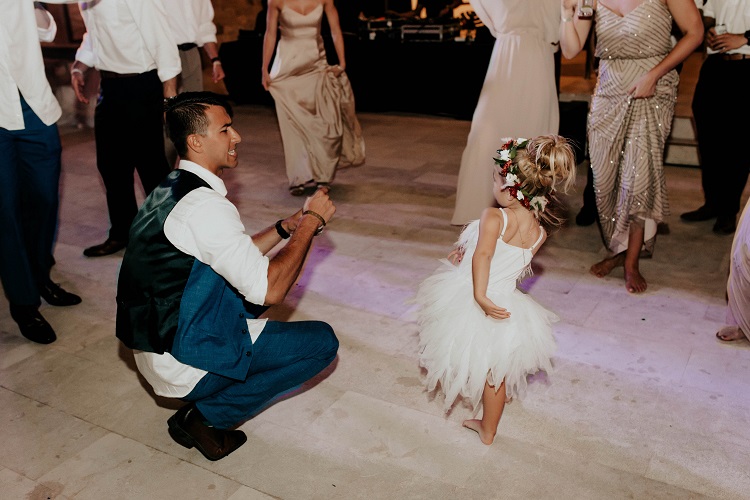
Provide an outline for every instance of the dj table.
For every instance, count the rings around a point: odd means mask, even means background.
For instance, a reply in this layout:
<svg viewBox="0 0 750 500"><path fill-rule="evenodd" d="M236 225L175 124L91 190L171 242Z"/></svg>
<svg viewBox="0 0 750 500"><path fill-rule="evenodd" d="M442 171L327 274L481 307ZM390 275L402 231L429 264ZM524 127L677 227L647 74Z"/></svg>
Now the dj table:
<svg viewBox="0 0 750 500"><path fill-rule="evenodd" d="M383 111L410 112L450 116L462 119L471 119L483 82L495 39L456 42L449 34L449 28L444 28L442 33L430 33L432 38L442 38L441 43L413 40L408 23L392 26L374 32L376 36L344 34L347 59L347 73L351 81L358 111ZM270 95L261 87L262 35L249 32L241 35L237 41L222 43L219 54L226 74L224 82L232 100L239 103L273 104ZM330 63L336 64L335 49L327 45L326 49Z"/></svg>

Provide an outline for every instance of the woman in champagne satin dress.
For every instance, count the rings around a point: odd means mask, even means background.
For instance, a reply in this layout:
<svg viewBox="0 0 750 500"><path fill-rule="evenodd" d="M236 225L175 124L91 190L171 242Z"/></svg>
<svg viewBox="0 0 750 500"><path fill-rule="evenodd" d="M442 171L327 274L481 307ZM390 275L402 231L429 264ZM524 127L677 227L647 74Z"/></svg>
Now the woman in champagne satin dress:
<svg viewBox="0 0 750 500"><path fill-rule="evenodd" d="M304 194L305 187L330 185L337 168L364 163L365 156L364 142L360 125L356 116L353 92L345 72L346 64L343 39L337 12L332 0L268 0L267 26L263 48L262 85L274 98L282 140L290 193L298 196ZM321 34L321 20L325 12L339 63L333 67L328 64ZM269 71L274 49L276 53Z"/></svg>

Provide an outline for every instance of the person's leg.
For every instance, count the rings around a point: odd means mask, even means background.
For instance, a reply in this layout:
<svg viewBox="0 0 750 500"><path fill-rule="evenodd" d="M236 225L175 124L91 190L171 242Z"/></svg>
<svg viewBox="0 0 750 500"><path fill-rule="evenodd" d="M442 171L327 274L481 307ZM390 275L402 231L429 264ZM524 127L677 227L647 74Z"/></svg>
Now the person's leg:
<svg viewBox="0 0 750 500"><path fill-rule="evenodd" d="M221 429L231 429L254 415L276 396L300 385L321 371L335 359L339 343L329 324L317 321L285 322L268 321L263 331L253 345L251 368L246 379L240 382L208 374L185 399L196 403L197 408L211 426Z"/></svg>
<svg viewBox="0 0 750 500"><path fill-rule="evenodd" d="M463 421L463 426L476 431L479 435L481 441L485 444L490 445L493 441L507 400L505 383L504 379L497 390L486 381L482 397L483 413L481 420L477 419L471 419Z"/></svg>
<svg viewBox="0 0 750 500"><path fill-rule="evenodd" d="M716 64L720 61L716 58L708 57L702 64L693 97L692 108L701 167L701 181L704 194L704 205L696 210L682 214L681 219L689 221L697 221L708 220L716 216L717 207L721 193L721 187L724 183L723 176L717 175L717 168L724 168L715 162L714 155L717 148L715 140L720 139L719 145L725 141L719 136L722 132L719 125L723 120L721 113L725 112L725 107L717 103L717 98L725 93L722 87L726 84L717 72Z"/></svg>
<svg viewBox="0 0 750 500"><path fill-rule="evenodd" d="M745 154L738 154L735 148L727 147L717 147L715 142L713 146L713 165L720 166L721 175L713 175L721 185L721 194L717 203L717 219L713 231L719 234L732 234L736 228L737 216L741 209L740 203L750 170L750 158ZM750 115L750 96L747 91L747 78L750 78L750 60L740 60L736 61L722 61L723 91L729 105L720 107L725 114L716 125L717 130L722 136L721 140L723 144L743 144L747 139L747 127L737 127L735 123Z"/></svg>
<svg viewBox="0 0 750 500"><path fill-rule="evenodd" d="M644 241L644 227L642 223L637 221L631 221L629 228L628 246L625 255L623 264L624 268L624 274L627 290L631 293L641 293L645 291L647 287L646 281L640 273L639 268L639 260Z"/></svg>
<svg viewBox="0 0 750 500"><path fill-rule="evenodd" d="M139 144L134 145L137 155L125 154L133 146L126 146L129 137L140 142L140 126L132 118L129 102L127 98L128 92L127 83L130 79L102 79L102 94L95 110L95 139L97 166L104 185L110 222L109 239L122 243L127 242L130 225L137 211L133 174L136 163L145 160Z"/></svg>
<svg viewBox="0 0 750 500"><path fill-rule="evenodd" d="M139 154L135 166L146 195L150 194L171 171L166 158L163 129L164 131L163 112L163 88L155 71L139 76L133 86L134 90L133 96L137 96L137 101L131 103L131 110L133 122L138 124L139 138ZM128 227L132 221L131 217Z"/></svg>
<svg viewBox="0 0 750 500"><path fill-rule="evenodd" d="M57 125L45 125L30 109L23 111L26 127L21 140L17 142L19 158L22 168L20 181L21 191L22 223L27 253L36 284L41 288L48 285L54 243L58 224L59 184L61 165L61 145Z"/></svg>
<svg viewBox="0 0 750 500"><path fill-rule="evenodd" d="M34 276L25 244L21 210L22 197L20 188L21 164L16 144L16 137L20 132L0 128L0 184L0 254L0 276L7 299L12 304L37 308L41 303Z"/></svg>

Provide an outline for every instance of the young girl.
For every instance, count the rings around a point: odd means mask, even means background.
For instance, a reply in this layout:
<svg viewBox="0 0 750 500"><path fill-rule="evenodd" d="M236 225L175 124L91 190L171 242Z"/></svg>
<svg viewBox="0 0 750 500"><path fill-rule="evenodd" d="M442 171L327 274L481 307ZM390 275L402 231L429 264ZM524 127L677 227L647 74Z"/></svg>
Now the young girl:
<svg viewBox="0 0 750 500"><path fill-rule="evenodd" d="M470 222L463 231L452 254L457 265L444 260L444 265L420 285L415 301L421 307L417 317L420 328L420 363L427 371L426 385L429 391L434 390L439 382L445 395L445 410L449 411L459 394L473 405L475 416L484 406L482 418L466 420L462 425L477 432L482 442L489 445L493 441L506 401L523 394L527 376L539 370L551 371L550 358L556 347L550 325L559 318L516 288L517 280L530 273L530 261L546 239L547 233L541 224L556 226L562 222L550 212L556 189L567 190L575 177L575 156L566 139L556 135L546 135L531 139L510 139L499 149L493 176L493 194L501 208L485 208L480 219Z"/></svg>

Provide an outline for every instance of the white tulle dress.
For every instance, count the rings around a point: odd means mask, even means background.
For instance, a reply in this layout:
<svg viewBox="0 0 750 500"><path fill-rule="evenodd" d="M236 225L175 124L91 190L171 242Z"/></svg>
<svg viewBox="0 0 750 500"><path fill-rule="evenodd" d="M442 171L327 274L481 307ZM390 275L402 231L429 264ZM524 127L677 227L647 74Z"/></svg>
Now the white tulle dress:
<svg viewBox="0 0 750 500"><path fill-rule="evenodd" d="M491 264L487 295L495 304L508 310L511 318L500 320L488 318L473 298L472 259L478 239L479 220L472 221L464 229L456 245L465 249L461 263L456 267L444 258L440 268L422 282L413 301L420 306L418 311L420 365L427 370L426 385L429 392L436 389L438 382L445 396L445 410L449 411L459 395L470 402L476 414L480 408L485 381L496 387L505 379L506 393L509 397L522 397L527 385L526 377L540 370L550 373L552 368L551 359L556 347L550 324L560 319L517 287L518 280L529 273L534 248L542 241L543 232L533 246L526 249L509 245L503 239L507 224L507 215L503 212L504 223Z"/></svg>

